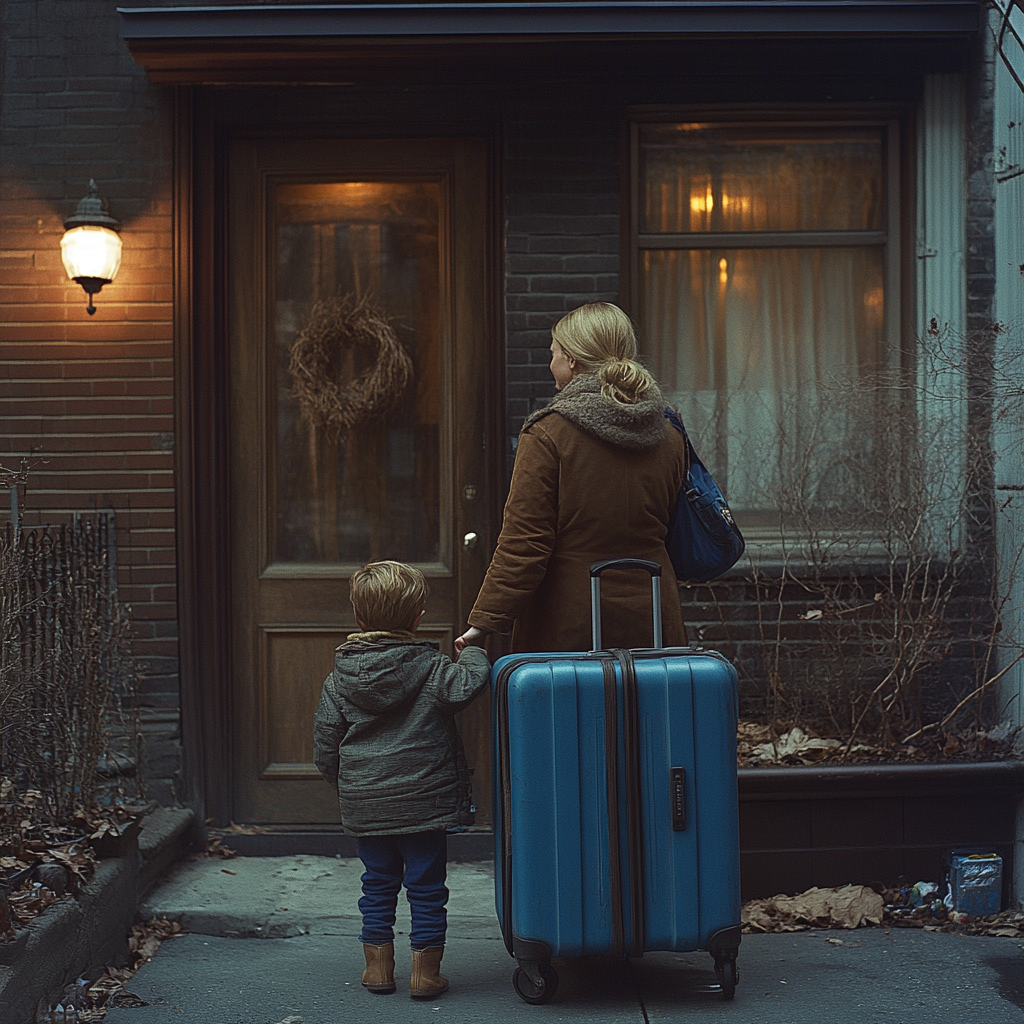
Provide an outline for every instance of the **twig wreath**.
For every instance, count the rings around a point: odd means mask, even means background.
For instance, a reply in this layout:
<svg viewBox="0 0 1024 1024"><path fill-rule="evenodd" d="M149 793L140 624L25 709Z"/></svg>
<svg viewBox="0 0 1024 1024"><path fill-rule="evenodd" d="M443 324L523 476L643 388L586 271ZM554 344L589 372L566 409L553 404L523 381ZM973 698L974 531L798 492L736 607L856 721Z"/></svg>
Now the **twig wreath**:
<svg viewBox="0 0 1024 1024"><path fill-rule="evenodd" d="M298 400L304 417L310 425L324 430L333 442L353 428L387 412L400 400L413 375L413 362L401 345L386 315L370 303L367 297L350 294L315 302L305 326L298 333L290 350L289 370L292 383L291 395ZM367 367L349 380L345 380L345 367L351 365L355 349L362 349L370 359Z"/></svg>

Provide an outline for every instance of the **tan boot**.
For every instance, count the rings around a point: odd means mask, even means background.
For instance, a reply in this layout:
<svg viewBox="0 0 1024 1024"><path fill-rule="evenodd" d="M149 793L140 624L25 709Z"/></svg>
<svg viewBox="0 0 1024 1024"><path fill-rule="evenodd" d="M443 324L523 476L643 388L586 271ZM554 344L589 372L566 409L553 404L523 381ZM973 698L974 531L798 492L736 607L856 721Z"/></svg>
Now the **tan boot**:
<svg viewBox="0 0 1024 1024"><path fill-rule="evenodd" d="M362 985L371 992L379 994L390 994L395 992L396 988L394 977L394 948L393 943L382 945L372 945L363 943L363 948L367 967L362 976Z"/></svg>
<svg viewBox="0 0 1024 1024"><path fill-rule="evenodd" d="M449 989L448 980L439 974L439 969L444 950L444 945L423 950L412 950L412 971L410 979L410 997L417 999L427 999L441 995Z"/></svg>

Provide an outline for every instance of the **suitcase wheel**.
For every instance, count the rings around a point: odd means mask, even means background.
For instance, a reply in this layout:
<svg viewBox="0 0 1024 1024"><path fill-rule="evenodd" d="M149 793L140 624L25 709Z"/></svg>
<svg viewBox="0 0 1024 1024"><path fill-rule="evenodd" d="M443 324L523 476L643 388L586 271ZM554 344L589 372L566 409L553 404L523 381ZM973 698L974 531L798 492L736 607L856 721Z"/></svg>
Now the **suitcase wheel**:
<svg viewBox="0 0 1024 1024"><path fill-rule="evenodd" d="M716 975L722 990L723 998L728 1001L734 998L736 985L738 978L735 959L730 956L721 960L716 960L715 969Z"/></svg>
<svg viewBox="0 0 1024 1024"><path fill-rule="evenodd" d="M558 977L556 972L549 963L533 965L532 973L538 974L540 981L539 986L522 967L517 967L512 976L512 984L517 994L527 1003L537 1005L545 1003L555 994L558 984Z"/></svg>

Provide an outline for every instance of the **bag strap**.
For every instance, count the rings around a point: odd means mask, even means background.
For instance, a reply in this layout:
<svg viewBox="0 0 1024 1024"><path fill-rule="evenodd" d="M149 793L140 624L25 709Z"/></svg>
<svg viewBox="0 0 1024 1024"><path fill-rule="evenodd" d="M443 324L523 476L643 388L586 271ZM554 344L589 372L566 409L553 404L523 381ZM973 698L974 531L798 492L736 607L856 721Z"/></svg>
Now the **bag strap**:
<svg viewBox="0 0 1024 1024"><path fill-rule="evenodd" d="M629 650L617 649L612 652L616 656L622 672L623 688L624 754L626 782L628 850L630 879L631 943L627 956L642 956L644 951L645 927L645 896L640 737L637 679L633 655Z"/></svg>
<svg viewBox="0 0 1024 1024"><path fill-rule="evenodd" d="M673 427L685 436L687 436L683 422L678 412L671 407L666 406L663 411L664 415L669 421Z"/></svg>
<svg viewBox="0 0 1024 1024"><path fill-rule="evenodd" d="M678 413L670 407L666 407L663 412L665 417L675 429L681 433L685 442L687 450L687 480L684 487L688 495L689 470L695 463L700 461L696 454L682 420ZM689 646L688 631L684 618L682 621L684 646Z"/></svg>
<svg viewBox="0 0 1024 1024"><path fill-rule="evenodd" d="M605 706L605 745L606 789L609 847L610 903L612 918L611 955L623 956L625 952L621 870L621 848L619 832L618 717L617 683L614 662L610 660L602 660Z"/></svg>
<svg viewBox="0 0 1024 1024"><path fill-rule="evenodd" d="M676 430L681 433L685 442L687 450L687 476L689 473L689 469L695 464L704 465L694 448L682 420L677 411L667 406L664 410L664 416Z"/></svg>

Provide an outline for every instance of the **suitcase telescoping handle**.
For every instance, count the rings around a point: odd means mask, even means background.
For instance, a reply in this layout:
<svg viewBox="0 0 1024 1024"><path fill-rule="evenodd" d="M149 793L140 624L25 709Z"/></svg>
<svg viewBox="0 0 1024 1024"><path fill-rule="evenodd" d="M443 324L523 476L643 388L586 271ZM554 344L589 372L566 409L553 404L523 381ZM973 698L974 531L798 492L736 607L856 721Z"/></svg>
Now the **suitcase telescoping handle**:
<svg viewBox="0 0 1024 1024"><path fill-rule="evenodd" d="M609 569L641 569L650 573L652 581L653 626L653 647L659 649L663 647L660 581L662 568L659 563L647 560L630 558L619 558L600 561L593 563L590 568L592 608L592 639L594 652L601 648L600 578L603 572Z"/></svg>

